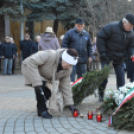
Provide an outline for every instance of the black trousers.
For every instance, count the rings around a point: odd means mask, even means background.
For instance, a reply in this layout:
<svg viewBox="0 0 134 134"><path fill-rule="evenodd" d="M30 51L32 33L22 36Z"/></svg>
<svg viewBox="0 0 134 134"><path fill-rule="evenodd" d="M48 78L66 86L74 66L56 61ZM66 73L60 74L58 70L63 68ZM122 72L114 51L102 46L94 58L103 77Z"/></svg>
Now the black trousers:
<svg viewBox="0 0 134 134"><path fill-rule="evenodd" d="M43 87L39 88L40 89L35 89L36 98L37 102L37 108L38 112L42 112L46 110L47 110L46 103L46 102L49 98L50 96L51 98L51 92L45 85L45 81L43 81Z"/></svg>
<svg viewBox="0 0 134 134"><path fill-rule="evenodd" d="M1 65L2 59L0 57L0 72L1 70Z"/></svg>
<svg viewBox="0 0 134 134"><path fill-rule="evenodd" d="M125 73L123 65L123 63L118 63L120 64L113 64L114 70L115 70L116 78L117 88L118 88L125 85ZM99 93L102 97L104 93L104 91L108 82L108 79L105 79L101 85L100 85L99 89ZM101 63L101 64L102 70L106 64L107 67L109 65L106 63Z"/></svg>
<svg viewBox="0 0 134 134"><path fill-rule="evenodd" d="M15 63L16 59L14 57L12 67L12 74L14 74L15 67Z"/></svg>

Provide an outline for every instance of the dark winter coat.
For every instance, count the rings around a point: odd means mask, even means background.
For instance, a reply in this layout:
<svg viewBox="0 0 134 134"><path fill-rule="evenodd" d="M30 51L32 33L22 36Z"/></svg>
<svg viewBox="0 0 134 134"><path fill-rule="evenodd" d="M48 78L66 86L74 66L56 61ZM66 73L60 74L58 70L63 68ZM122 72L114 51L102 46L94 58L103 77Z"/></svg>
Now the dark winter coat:
<svg viewBox="0 0 134 134"><path fill-rule="evenodd" d="M38 52L38 42L34 42L32 47L31 50L31 54L35 54L34 53Z"/></svg>
<svg viewBox="0 0 134 134"><path fill-rule="evenodd" d="M13 44L15 55L16 57L17 55L17 50L18 52L17 45L15 44Z"/></svg>
<svg viewBox="0 0 134 134"><path fill-rule="evenodd" d="M79 62L77 63L83 64L87 63L87 61L88 57L92 57L92 45L90 40L90 36L89 33L84 30L80 33L81 32L78 32L76 28L74 28L70 30L66 33L62 42L62 47L65 48L71 48L75 49L78 53L79 57Z"/></svg>
<svg viewBox="0 0 134 134"><path fill-rule="evenodd" d="M2 44L0 44L0 57L1 55L1 48Z"/></svg>
<svg viewBox="0 0 134 134"><path fill-rule="evenodd" d="M26 41L25 39L21 41L20 42L20 49L22 52L22 54L23 60L31 55L31 51L33 44L34 43L30 40Z"/></svg>
<svg viewBox="0 0 134 134"><path fill-rule="evenodd" d="M97 48L100 54L100 57L101 61L105 60L105 56L107 57L109 61L113 61L114 64L117 64L123 62L123 59L126 57L126 53L129 57L132 56L134 53L134 40L133 42L134 35L133 31L128 31L130 32L125 31L124 27L123 26L122 19L121 21L115 22L110 23L104 26L100 31L97 36Z"/></svg>
<svg viewBox="0 0 134 134"><path fill-rule="evenodd" d="M10 43L6 43L6 42L2 44L1 47L1 55L5 57L6 58L13 58L13 55L15 55L14 47L13 44Z"/></svg>

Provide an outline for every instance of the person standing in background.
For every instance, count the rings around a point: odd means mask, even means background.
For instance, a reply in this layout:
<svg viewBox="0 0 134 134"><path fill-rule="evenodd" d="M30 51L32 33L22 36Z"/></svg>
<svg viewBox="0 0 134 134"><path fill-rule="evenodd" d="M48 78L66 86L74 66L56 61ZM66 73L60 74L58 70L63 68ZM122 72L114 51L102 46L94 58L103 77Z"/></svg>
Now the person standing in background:
<svg viewBox="0 0 134 134"><path fill-rule="evenodd" d="M23 60L31 55L31 49L33 45L33 43L30 38L30 35L27 33L25 33L24 38L24 40L20 41L20 49L22 53L22 56Z"/></svg>
<svg viewBox="0 0 134 134"><path fill-rule="evenodd" d="M75 76L77 71L77 79L81 77L82 77L83 74L86 73L87 69L87 64L88 60L90 63L92 60L92 45L90 40L90 36L88 32L84 30L84 23L83 18L82 20L81 18L76 20L75 27L67 32L66 33L62 42L62 46L63 48L67 48L70 49L70 48L74 49L78 52L79 60L77 65L75 66L73 66L73 70L71 76L71 82L75 82Z"/></svg>
<svg viewBox="0 0 134 134"><path fill-rule="evenodd" d="M62 46L62 42L64 38L64 35L62 35L60 36L58 42L59 40L59 45Z"/></svg>
<svg viewBox="0 0 134 134"><path fill-rule="evenodd" d="M41 37L38 47L38 51L51 50L56 50L60 48L60 46L58 42L57 38L52 29L52 27L47 27L45 33L42 34Z"/></svg>
<svg viewBox="0 0 134 134"><path fill-rule="evenodd" d="M0 42L0 72L1 70L1 46L2 44L0 40Z"/></svg>
<svg viewBox="0 0 134 134"><path fill-rule="evenodd" d="M33 44L32 48L31 49L31 54L33 54L37 52L38 52L38 45L41 37L38 35L37 37L36 35L36 40Z"/></svg>
<svg viewBox="0 0 134 134"><path fill-rule="evenodd" d="M17 54L18 48L17 50L17 46L18 45L14 44L14 42L13 38L10 38L11 44L13 44L14 49L15 57L13 57L12 70L12 74L14 74L16 61Z"/></svg>
<svg viewBox="0 0 134 134"><path fill-rule="evenodd" d="M10 37L6 37L5 39L5 43L2 44L1 49L1 53L2 57L4 60L4 71L3 72L5 76L7 74L10 75L12 74L12 65L13 59L15 56L14 47L12 43L11 45Z"/></svg>
<svg viewBox="0 0 134 134"><path fill-rule="evenodd" d="M92 70L99 70L99 54L97 50L96 41L96 37L94 37L93 41L92 45L93 43L93 60L90 64L92 65L90 66Z"/></svg>

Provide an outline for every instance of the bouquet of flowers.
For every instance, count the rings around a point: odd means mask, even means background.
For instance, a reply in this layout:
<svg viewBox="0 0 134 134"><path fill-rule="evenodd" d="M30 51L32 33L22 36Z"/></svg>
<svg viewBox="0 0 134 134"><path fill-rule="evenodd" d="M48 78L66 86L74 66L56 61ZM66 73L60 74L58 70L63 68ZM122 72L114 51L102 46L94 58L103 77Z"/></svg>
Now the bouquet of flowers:
<svg viewBox="0 0 134 134"><path fill-rule="evenodd" d="M116 129L117 129L134 130L134 83L130 83L126 84L122 87L119 88L119 90L108 90L106 93L106 97L105 101L101 106L100 108L105 112L109 110L113 109L114 111L112 115L109 120L108 126L112 126Z"/></svg>
<svg viewBox="0 0 134 134"><path fill-rule="evenodd" d="M134 87L134 83L128 83L126 84L122 87L119 88L119 90L113 90L111 89L106 91L106 96L104 102L100 107L103 111L104 113L110 110L114 110L121 104L125 97L128 91Z"/></svg>

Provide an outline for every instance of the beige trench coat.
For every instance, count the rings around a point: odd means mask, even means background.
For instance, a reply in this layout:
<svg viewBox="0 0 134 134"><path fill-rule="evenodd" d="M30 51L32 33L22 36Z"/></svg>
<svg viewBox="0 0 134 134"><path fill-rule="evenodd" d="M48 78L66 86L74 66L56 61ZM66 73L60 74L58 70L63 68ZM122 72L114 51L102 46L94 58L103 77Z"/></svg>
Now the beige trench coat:
<svg viewBox="0 0 134 134"><path fill-rule="evenodd" d="M47 81L52 82L52 88L54 88L55 84L55 80L59 80L59 88L62 92L63 93L64 105L72 105L74 104L72 92L70 82L70 75L72 71L72 68L68 70L63 70L57 73L57 69L58 65L61 55L65 49L59 49L56 51L52 50L40 51L34 54L23 61L22 66L22 74L24 75L25 79L25 84L29 86L35 87L38 86L42 86L43 83L42 82L43 80Z"/></svg>

